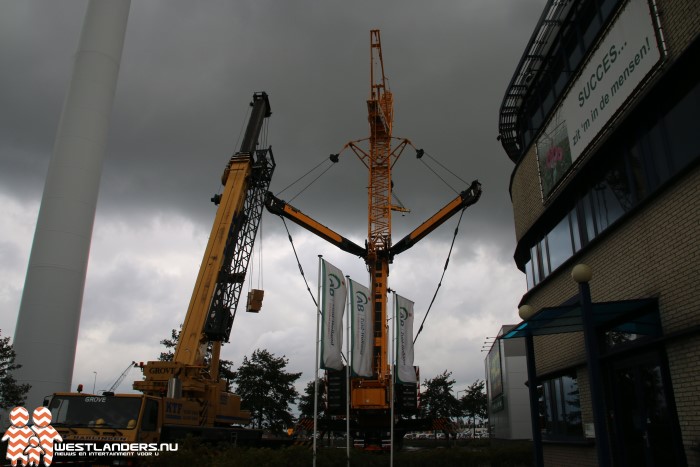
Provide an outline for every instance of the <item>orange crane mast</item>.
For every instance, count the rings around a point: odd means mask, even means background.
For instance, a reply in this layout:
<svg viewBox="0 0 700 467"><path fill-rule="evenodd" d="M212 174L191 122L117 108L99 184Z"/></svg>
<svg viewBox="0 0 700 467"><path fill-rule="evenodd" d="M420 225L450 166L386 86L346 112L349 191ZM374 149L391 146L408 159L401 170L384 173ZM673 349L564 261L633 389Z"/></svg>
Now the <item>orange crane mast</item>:
<svg viewBox="0 0 700 467"><path fill-rule="evenodd" d="M363 140L351 142L345 145L352 150L368 169L368 238L365 259L371 279L370 289L374 306L374 338L373 369L376 376L376 381L358 380L353 387L351 403L355 407L387 408L389 399L386 390L390 372L388 357L387 304L389 265L389 250L392 244L391 233L391 210L406 210L392 204L392 191L391 170L405 148L410 142L404 138L392 151L393 105L393 95L387 85L382 54L380 30L371 30L370 35L370 94L367 104L370 131L368 152L357 144Z"/></svg>

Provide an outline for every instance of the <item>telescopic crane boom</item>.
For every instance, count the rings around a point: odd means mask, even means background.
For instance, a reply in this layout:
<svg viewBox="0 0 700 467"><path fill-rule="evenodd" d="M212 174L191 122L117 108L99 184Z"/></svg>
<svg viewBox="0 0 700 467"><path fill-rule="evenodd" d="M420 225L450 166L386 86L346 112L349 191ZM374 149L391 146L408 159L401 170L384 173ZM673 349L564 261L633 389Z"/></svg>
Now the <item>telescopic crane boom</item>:
<svg viewBox="0 0 700 467"><path fill-rule="evenodd" d="M272 114L266 92L254 93L251 113L240 150L230 158L222 176L223 192L211 199L218 207L212 229L177 344L172 362L148 362L144 368L145 381L134 382L134 388L148 395L163 395L167 390L185 397L202 399L206 405L204 426L222 422L227 418L219 406L229 406L241 413L233 417L240 421L248 417L247 412L240 410L240 398L226 391L225 384L219 377L220 346L228 340L246 274L266 195L275 166L271 148L257 149L264 120Z"/></svg>
<svg viewBox="0 0 700 467"><path fill-rule="evenodd" d="M110 388L103 392L106 394L110 393L113 394L113 393L119 386L125 378L131 369L138 366L135 362L131 362L112 385Z"/></svg>
<svg viewBox="0 0 700 467"><path fill-rule="evenodd" d="M253 95L251 114L240 149L228 161L222 177L223 191L211 199L217 206L215 218L172 361L152 361L139 365L145 378L132 384L142 394L116 394L112 392L127 374L128 367L111 388L100 396L82 394L82 384L76 393L55 393L46 402L53 416L53 423L66 443L90 441L96 446L119 441L119 446L132 446L136 443L162 443L192 436L216 442L257 443L262 440L262 431L242 427L250 422L250 412L241 408L241 398L229 391L227 383L219 377L220 350L223 342L228 341L261 216L265 198L275 166L271 148L259 148L258 143L265 120L271 113L267 94L260 92ZM80 457L91 465L105 463L105 457Z"/></svg>
<svg viewBox="0 0 700 467"><path fill-rule="evenodd" d="M268 192L265 205L269 212L285 217L315 234L344 251L365 259L367 253L367 249L360 246L348 239L344 237L322 224L316 221L284 201L274 196L272 193Z"/></svg>

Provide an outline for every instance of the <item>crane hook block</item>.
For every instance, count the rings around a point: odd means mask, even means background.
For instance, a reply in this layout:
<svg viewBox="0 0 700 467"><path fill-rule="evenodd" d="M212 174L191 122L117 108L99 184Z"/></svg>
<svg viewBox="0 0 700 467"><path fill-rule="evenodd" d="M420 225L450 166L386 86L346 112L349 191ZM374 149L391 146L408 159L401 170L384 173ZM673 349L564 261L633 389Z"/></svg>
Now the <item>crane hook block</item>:
<svg viewBox="0 0 700 467"><path fill-rule="evenodd" d="M248 292L246 312L258 313L262 307L262 303L264 295L264 290L256 289L252 289Z"/></svg>

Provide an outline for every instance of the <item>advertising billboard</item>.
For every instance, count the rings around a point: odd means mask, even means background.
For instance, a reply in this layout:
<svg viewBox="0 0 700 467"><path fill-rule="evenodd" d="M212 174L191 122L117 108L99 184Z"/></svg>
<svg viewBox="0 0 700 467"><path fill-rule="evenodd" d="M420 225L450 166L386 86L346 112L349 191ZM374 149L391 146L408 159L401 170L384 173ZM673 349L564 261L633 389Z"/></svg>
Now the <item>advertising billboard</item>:
<svg viewBox="0 0 700 467"><path fill-rule="evenodd" d="M579 75L560 104L555 110L536 143L537 158L543 198L546 199L562 178L609 121L615 116L624 103L661 59L650 9L646 0L630 0L624 7L617 18L583 66Z"/></svg>

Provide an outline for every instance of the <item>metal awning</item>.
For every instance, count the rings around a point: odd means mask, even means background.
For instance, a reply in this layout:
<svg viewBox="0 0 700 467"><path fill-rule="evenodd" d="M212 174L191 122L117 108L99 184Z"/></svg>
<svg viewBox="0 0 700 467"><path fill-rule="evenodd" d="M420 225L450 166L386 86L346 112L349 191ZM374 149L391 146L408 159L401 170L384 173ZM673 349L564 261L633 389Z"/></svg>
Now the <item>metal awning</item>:
<svg viewBox="0 0 700 467"><path fill-rule="evenodd" d="M554 43L560 31L566 24L566 18L576 2L549 0L546 5L508 87L502 102L499 114L499 139L509 157L513 162L517 162L521 154L522 149L519 145L518 129L523 107L528 97L539 81L541 74L544 70Z"/></svg>
<svg viewBox="0 0 700 467"><path fill-rule="evenodd" d="M621 332L650 335L660 335L661 331L658 313L658 301L654 298L621 301L597 302L592 304L594 324L597 328L604 327ZM581 307L580 303L544 308L527 320L522 322L500 338L507 339L525 337L529 335L538 336L583 331L583 325Z"/></svg>

